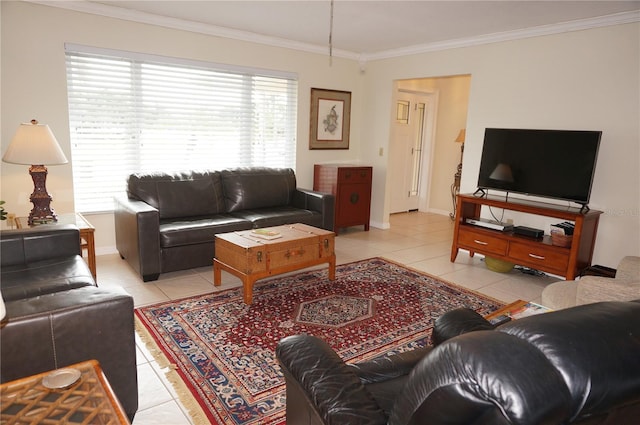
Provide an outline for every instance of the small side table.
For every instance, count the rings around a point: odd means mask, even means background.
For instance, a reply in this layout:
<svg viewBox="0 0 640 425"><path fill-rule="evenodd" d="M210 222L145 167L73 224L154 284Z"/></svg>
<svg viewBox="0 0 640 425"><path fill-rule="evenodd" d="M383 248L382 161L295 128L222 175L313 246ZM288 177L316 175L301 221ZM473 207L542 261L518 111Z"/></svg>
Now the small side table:
<svg viewBox="0 0 640 425"><path fill-rule="evenodd" d="M90 360L64 368L75 369L81 372L80 378L76 382L65 388L57 389L46 388L42 383L43 378L52 372L47 372L23 378L0 385L0 423L5 424L47 424L62 423L71 425L78 424L128 425L130 423L123 409L112 390L97 360Z"/></svg>
<svg viewBox="0 0 640 425"><path fill-rule="evenodd" d="M46 225L54 225L73 224L77 226L79 230L81 247L82 251L87 251L87 263L95 280L97 277L97 273L95 247L95 241L94 237L95 229L93 225L80 213L58 214L58 221L44 224L34 224L28 227L32 227ZM16 217L15 222L18 229L27 227L28 219L27 217Z"/></svg>

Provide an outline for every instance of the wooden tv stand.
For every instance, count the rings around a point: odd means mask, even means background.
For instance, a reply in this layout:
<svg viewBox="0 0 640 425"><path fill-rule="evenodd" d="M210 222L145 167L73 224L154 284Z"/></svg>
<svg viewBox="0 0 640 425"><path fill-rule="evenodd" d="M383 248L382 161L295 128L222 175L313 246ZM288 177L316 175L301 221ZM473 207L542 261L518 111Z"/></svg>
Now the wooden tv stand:
<svg viewBox="0 0 640 425"><path fill-rule="evenodd" d="M456 215L451 256L451 262L455 261L459 249L468 250L471 256L478 253L564 277L568 280L572 280L591 264L599 219L602 211L593 210L583 211L579 208L518 199L506 200L504 196L477 196L469 194L462 194L457 197ZM466 218L479 218L482 206L493 207L559 219L559 221L569 221L576 222L571 247L564 247L552 245L550 236L546 235L540 239L536 239L501 231L487 229L466 223Z"/></svg>

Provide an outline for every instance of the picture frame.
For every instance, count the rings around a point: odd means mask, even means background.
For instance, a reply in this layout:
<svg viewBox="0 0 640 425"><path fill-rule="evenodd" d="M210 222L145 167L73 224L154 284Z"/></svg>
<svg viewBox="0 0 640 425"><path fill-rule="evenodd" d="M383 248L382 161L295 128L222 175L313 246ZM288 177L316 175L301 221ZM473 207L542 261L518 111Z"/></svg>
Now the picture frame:
<svg viewBox="0 0 640 425"><path fill-rule="evenodd" d="M350 123L351 101L351 92L316 88L311 88L311 105L309 149L349 149Z"/></svg>

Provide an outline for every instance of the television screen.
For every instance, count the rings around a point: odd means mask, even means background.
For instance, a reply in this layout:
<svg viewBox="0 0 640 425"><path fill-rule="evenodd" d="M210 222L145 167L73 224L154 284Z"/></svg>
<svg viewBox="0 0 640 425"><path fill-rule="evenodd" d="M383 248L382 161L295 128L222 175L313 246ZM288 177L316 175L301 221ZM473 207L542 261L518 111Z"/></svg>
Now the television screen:
<svg viewBox="0 0 640 425"><path fill-rule="evenodd" d="M478 189L497 189L503 191L566 200L585 205L589 202L592 183L602 131L543 130L486 128L478 181Z"/></svg>

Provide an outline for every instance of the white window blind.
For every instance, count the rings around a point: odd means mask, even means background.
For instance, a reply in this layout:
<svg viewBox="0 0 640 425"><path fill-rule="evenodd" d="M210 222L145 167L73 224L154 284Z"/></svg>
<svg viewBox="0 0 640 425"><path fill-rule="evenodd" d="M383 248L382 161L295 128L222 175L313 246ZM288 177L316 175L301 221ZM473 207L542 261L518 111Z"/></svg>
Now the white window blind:
<svg viewBox="0 0 640 425"><path fill-rule="evenodd" d="M66 46L66 60L74 190L76 209L82 212L112 211L113 197L124 193L126 178L129 174L138 172L216 169L245 166L295 167L297 100L297 81L295 75L274 72L199 63L111 51L95 51L74 46Z"/></svg>

